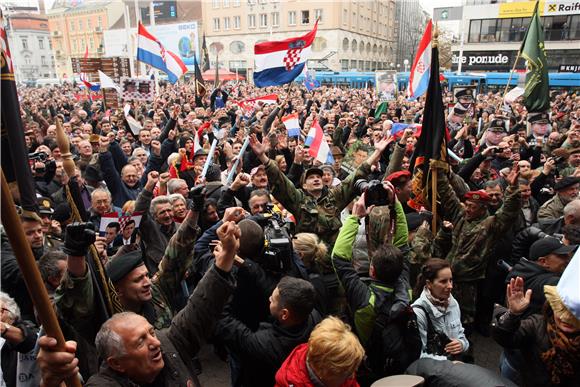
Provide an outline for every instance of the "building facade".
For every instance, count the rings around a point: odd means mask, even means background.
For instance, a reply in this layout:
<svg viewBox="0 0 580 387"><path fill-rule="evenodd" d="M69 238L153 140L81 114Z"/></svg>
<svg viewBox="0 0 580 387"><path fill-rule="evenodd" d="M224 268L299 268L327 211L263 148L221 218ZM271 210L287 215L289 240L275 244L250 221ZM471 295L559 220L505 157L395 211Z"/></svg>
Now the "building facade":
<svg viewBox="0 0 580 387"><path fill-rule="evenodd" d="M73 77L71 58L75 57L82 58L88 49L88 57L102 57L105 53L103 41L103 31L107 29L123 15L123 3L119 1L87 2L71 2L63 1L56 1L52 9L47 10L47 14L55 61L56 72L58 78L65 79Z"/></svg>
<svg viewBox="0 0 580 387"><path fill-rule="evenodd" d="M246 75L251 75L254 67L254 57L253 48L256 43L271 40L280 40L298 36L312 30L317 19L319 20L317 36L312 47L312 54L308 64L309 69L332 71L346 71L350 70L369 71L389 68L394 61L396 53L395 18L395 0L345 1L322 1L236 0L212 0L202 2L204 26L203 31L206 35L210 53L210 59L214 68L217 54L220 67Z"/></svg>
<svg viewBox="0 0 580 387"><path fill-rule="evenodd" d="M56 78L53 53L52 53L48 19L44 16L39 14L25 13L12 13L7 18L7 30L8 40L14 65L15 78L17 82L33 82L42 78Z"/></svg>
<svg viewBox="0 0 580 387"><path fill-rule="evenodd" d="M419 42L425 30L429 16L422 8L418 0L398 0L396 3L396 13L395 30L397 42L397 49L395 59L395 63L398 69L402 71L406 71L410 70Z"/></svg>
<svg viewBox="0 0 580 387"><path fill-rule="evenodd" d="M464 32L463 55L460 56L461 43L457 43L452 46L453 53L452 70L457 70L460 61L462 61L461 71L494 71L507 72L511 70L516 60L520 47L533 13L535 2L526 1L514 2L482 0L465 0L463 8L463 23L462 27ZM572 68L578 68L580 63L580 1L564 0L546 0L540 3L540 13L545 35L545 45L549 68L553 72L568 71ZM524 59L519 59L516 69L525 69Z"/></svg>

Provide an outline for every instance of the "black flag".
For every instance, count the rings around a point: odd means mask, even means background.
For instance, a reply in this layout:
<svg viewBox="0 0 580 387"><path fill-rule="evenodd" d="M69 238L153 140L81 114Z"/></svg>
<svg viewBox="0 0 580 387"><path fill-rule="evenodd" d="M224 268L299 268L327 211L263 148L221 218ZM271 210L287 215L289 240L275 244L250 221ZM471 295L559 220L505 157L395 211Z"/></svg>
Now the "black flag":
<svg viewBox="0 0 580 387"><path fill-rule="evenodd" d="M28 150L25 143L23 126L20 113L20 109L13 69L13 64L10 53L6 32L4 28L3 19L0 14L0 36L2 49L0 60L1 68L0 72L1 82L1 165L9 186L18 188L18 201L25 215L32 217L37 217L38 208L36 199L35 188L28 157Z"/></svg>
<svg viewBox="0 0 580 387"><path fill-rule="evenodd" d="M416 147L410 165L413 174L412 183L412 189L413 197L409 201L409 205L417 210L426 205L428 182L427 178L431 160L440 160L445 164L447 156L445 113L442 97L442 91L439 76L439 58L437 45L434 44L432 50L430 76L426 97L421 133L417 142Z"/></svg>
<svg viewBox="0 0 580 387"><path fill-rule="evenodd" d="M205 85L198 62L196 57L194 55L194 70L195 72L194 81L196 105L199 107L203 106L202 99L205 95L207 91Z"/></svg>
<svg viewBox="0 0 580 387"><path fill-rule="evenodd" d="M206 42L206 37L204 32L202 44L202 56L201 60L202 64L202 71L204 72L210 69L210 61L209 54Z"/></svg>

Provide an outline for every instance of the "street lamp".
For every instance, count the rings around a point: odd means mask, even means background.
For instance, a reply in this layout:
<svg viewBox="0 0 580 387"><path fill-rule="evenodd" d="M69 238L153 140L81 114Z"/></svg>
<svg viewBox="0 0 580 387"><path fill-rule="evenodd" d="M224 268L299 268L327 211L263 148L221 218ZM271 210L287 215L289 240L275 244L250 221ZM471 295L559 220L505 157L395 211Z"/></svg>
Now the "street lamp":
<svg viewBox="0 0 580 387"><path fill-rule="evenodd" d="M403 61L404 67L404 71L406 72L408 71L409 61L410 60L406 59Z"/></svg>
<svg viewBox="0 0 580 387"><path fill-rule="evenodd" d="M390 63L390 67L392 70L395 66L393 62Z"/></svg>

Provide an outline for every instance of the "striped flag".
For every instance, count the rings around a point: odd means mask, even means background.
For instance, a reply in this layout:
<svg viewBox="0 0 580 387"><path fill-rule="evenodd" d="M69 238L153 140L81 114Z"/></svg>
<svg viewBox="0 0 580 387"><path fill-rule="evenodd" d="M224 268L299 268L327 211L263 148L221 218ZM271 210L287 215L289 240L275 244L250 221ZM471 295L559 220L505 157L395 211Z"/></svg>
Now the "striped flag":
<svg viewBox="0 0 580 387"><path fill-rule="evenodd" d="M424 94L427 90L430 76L431 56L432 21L430 20L423 36L419 44L415 58L411 69L409 81L410 96L413 98L417 98Z"/></svg>
<svg viewBox="0 0 580 387"><path fill-rule="evenodd" d="M323 131L317 120L312 125L305 141L305 146L308 147L308 153L314 158L324 164L330 164L334 163L334 159L329 146L325 140Z"/></svg>
<svg viewBox="0 0 580 387"><path fill-rule="evenodd" d="M282 118L282 120L287 130L289 138L290 137L298 137L300 134L300 127L297 113L293 113Z"/></svg>
<svg viewBox="0 0 580 387"><path fill-rule="evenodd" d="M187 72L187 68L181 59L174 53L165 49L161 42L147 31L143 25L139 22L138 33L138 41L137 60L138 60L162 71L166 73L170 82L174 84L183 74Z"/></svg>

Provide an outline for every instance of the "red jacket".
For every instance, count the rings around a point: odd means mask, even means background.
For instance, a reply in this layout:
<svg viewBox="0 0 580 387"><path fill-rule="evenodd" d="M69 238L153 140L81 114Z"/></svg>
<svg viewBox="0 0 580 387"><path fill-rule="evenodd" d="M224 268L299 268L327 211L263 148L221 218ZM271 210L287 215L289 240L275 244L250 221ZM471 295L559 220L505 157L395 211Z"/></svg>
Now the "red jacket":
<svg viewBox="0 0 580 387"><path fill-rule="evenodd" d="M276 374L275 379L276 383L275 387L313 387L314 385L310 378L306 363L306 361L308 350L308 344L304 343L297 346L286 359ZM360 387L355 378L348 378L340 387Z"/></svg>

